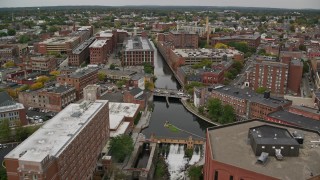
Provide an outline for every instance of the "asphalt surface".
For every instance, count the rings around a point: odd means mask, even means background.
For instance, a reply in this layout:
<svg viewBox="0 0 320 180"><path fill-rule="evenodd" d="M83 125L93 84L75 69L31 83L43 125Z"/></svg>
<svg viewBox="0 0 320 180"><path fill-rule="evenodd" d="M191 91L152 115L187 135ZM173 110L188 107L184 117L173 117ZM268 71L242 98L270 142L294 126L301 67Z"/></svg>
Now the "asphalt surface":
<svg viewBox="0 0 320 180"><path fill-rule="evenodd" d="M8 147L4 148L2 147L0 150L0 162L2 163L4 159L4 157L18 145L17 143L9 143L5 145Z"/></svg>

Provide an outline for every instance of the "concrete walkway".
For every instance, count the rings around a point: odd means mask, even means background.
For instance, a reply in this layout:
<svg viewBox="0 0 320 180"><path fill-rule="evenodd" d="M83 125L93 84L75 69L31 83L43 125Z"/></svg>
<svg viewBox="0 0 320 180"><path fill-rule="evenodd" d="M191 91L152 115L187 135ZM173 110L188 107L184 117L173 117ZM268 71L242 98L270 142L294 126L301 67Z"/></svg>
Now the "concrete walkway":
<svg viewBox="0 0 320 180"><path fill-rule="evenodd" d="M182 97L181 101L184 107L190 112L201 119L211 124L216 126L220 126L222 124L215 122L213 122L208 118L202 115L197 111L199 110L196 110L191 106L188 104L187 99L183 98Z"/></svg>

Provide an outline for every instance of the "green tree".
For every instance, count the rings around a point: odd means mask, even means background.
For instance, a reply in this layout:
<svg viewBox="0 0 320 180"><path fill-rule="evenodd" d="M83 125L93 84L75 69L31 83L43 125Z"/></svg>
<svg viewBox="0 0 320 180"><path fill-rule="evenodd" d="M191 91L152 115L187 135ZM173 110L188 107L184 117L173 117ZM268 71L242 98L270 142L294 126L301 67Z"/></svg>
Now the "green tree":
<svg viewBox="0 0 320 180"><path fill-rule="evenodd" d="M230 123L234 122L236 118L236 113L235 115L234 109L231 105L227 104L223 106L223 110L222 117L221 115L218 122L222 124Z"/></svg>
<svg viewBox="0 0 320 180"><path fill-rule="evenodd" d="M304 61L303 64L303 73L308 73L309 71L309 65L307 61Z"/></svg>
<svg viewBox="0 0 320 180"><path fill-rule="evenodd" d="M119 80L119 82L118 80L116 84L118 88L122 88L123 86L127 84L127 80Z"/></svg>
<svg viewBox="0 0 320 180"><path fill-rule="evenodd" d="M13 29L9 29L8 32L9 37L10 36L14 36L16 33L17 32Z"/></svg>
<svg viewBox="0 0 320 180"><path fill-rule="evenodd" d="M203 60L200 62L193 65L192 66L193 69L197 69L205 67L210 68L212 64L212 61L208 59L204 59L206 60Z"/></svg>
<svg viewBox="0 0 320 180"><path fill-rule="evenodd" d="M18 42L21 43L25 44L26 43L27 43L31 40L29 36L27 35L21 35L19 38Z"/></svg>
<svg viewBox="0 0 320 180"><path fill-rule="evenodd" d="M6 62L3 66L6 68L14 67L15 65L14 61L11 60L11 61Z"/></svg>
<svg viewBox="0 0 320 180"><path fill-rule="evenodd" d="M0 37L8 36L8 34L4 32L0 32Z"/></svg>
<svg viewBox="0 0 320 180"><path fill-rule="evenodd" d="M106 78L106 74L102 72L100 72L99 71L98 76L99 81L104 81Z"/></svg>
<svg viewBox="0 0 320 180"><path fill-rule="evenodd" d="M264 49L259 49L258 54L261 55L266 55L266 50Z"/></svg>
<svg viewBox="0 0 320 180"><path fill-rule="evenodd" d="M152 65L148 63L144 63L143 67L144 65L144 72L148 74L153 74L154 70L154 67Z"/></svg>
<svg viewBox="0 0 320 180"><path fill-rule="evenodd" d="M0 136L2 141L6 141L10 140L11 134L10 124L8 119L2 119L0 125Z"/></svg>
<svg viewBox="0 0 320 180"><path fill-rule="evenodd" d="M198 180L203 178L201 178L202 176L202 172L203 166L199 166L193 165L194 166L190 166L187 172L188 176L191 180Z"/></svg>
<svg viewBox="0 0 320 180"><path fill-rule="evenodd" d="M35 90L40 89L44 87L43 83L39 82L35 82L37 83L32 84L30 87L31 90Z"/></svg>
<svg viewBox="0 0 320 180"><path fill-rule="evenodd" d="M185 151L185 155L187 158L191 158L193 154L193 150L191 147L190 149L186 149Z"/></svg>
<svg viewBox="0 0 320 180"><path fill-rule="evenodd" d="M194 87L203 87L204 86L203 83L199 82L192 82L190 83L186 85L185 84L185 89L188 93L189 94L193 94L194 90Z"/></svg>
<svg viewBox="0 0 320 180"><path fill-rule="evenodd" d="M220 100L216 98L212 98L214 99L209 99L207 106L209 116L211 119L218 120L219 116L220 117L222 113L223 108L222 110L222 105Z"/></svg>
<svg viewBox="0 0 320 180"><path fill-rule="evenodd" d="M116 67L116 65L115 64L111 64L109 68L110 70L114 70Z"/></svg>
<svg viewBox="0 0 320 180"><path fill-rule="evenodd" d="M259 87L256 89L256 93L261 94L262 94L268 89L265 87Z"/></svg>
<svg viewBox="0 0 320 180"><path fill-rule="evenodd" d="M214 47L214 48L219 49L226 49L229 47L225 44L221 43L217 43Z"/></svg>
<svg viewBox="0 0 320 180"><path fill-rule="evenodd" d="M132 138L128 135L123 134L115 137L112 137L110 141L110 152L113 157L119 162L123 162L126 156L130 155L134 148L133 142Z"/></svg>
<svg viewBox="0 0 320 180"><path fill-rule="evenodd" d="M48 30L48 32L55 33L53 32L59 31L59 28L55 26L50 26Z"/></svg>

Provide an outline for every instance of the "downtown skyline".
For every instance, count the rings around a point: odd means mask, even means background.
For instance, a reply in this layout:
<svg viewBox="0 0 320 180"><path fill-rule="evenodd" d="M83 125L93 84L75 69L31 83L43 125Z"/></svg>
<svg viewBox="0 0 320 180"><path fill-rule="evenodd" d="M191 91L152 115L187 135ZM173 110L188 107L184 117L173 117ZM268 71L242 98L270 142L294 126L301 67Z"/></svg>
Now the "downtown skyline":
<svg viewBox="0 0 320 180"><path fill-rule="evenodd" d="M145 5L164 6L221 6L244 7L258 7L275 8L298 9L320 9L320 4L319 0L270 0L266 1L258 0L240 0L236 1L228 0L227 1L219 0L214 1L208 0L201 0L196 2L193 0L168 0L156 1L150 2L150 0L133 0L129 1L125 0L112 0L108 1L100 0L93 0L89 1L85 0L71 0L67 1L61 0L28 0L21 2L21 0L2 0L2 3L0 4L0 8L19 7L30 7L53 6L96 6L94 5L102 6L141 6Z"/></svg>

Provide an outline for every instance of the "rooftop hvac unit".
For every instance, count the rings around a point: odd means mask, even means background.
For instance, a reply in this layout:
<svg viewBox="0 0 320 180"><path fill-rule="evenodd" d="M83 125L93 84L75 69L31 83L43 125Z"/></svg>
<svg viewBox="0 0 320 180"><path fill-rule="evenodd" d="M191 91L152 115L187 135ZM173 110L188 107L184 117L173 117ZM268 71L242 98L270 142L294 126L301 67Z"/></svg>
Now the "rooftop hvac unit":
<svg viewBox="0 0 320 180"><path fill-rule="evenodd" d="M264 164L267 162L269 154L270 153L262 152L260 156L257 160L257 163L265 165Z"/></svg>

